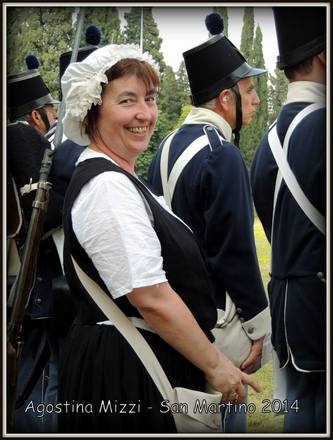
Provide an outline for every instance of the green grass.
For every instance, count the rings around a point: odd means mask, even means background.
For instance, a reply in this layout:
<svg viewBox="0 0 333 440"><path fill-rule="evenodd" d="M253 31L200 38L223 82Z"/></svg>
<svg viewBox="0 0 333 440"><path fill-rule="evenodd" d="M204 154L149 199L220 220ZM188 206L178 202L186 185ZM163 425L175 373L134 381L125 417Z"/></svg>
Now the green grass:
<svg viewBox="0 0 333 440"><path fill-rule="evenodd" d="M270 403L272 399L272 363L270 362L257 372L253 376L261 386L261 392L257 394L250 388L248 401L255 405L256 411L252 414L248 414L248 433L279 433L283 432L283 416L273 416L273 414L265 411L267 405L266 398ZM269 280L270 260L270 246L267 240L261 224L258 218L256 216L254 227L255 237L258 257L261 273L265 287L266 288Z"/></svg>

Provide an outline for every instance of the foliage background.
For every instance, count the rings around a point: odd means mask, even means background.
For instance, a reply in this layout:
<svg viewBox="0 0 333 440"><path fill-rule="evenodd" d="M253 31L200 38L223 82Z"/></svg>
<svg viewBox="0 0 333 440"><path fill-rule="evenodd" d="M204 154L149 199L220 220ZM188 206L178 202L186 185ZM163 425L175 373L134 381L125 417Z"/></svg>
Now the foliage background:
<svg viewBox="0 0 333 440"><path fill-rule="evenodd" d="M137 163L137 171L139 175L145 176L151 159L165 136L183 121L190 110L190 92L184 62L175 73L165 62L161 48L162 41L157 24L154 19L151 7L133 7L125 15L125 27L121 29L118 10L114 7L86 7L85 28L90 24L98 26L102 34L100 46L111 43L131 43L140 44L141 10L143 14L143 48L150 52L159 65L161 80L161 88L158 102L159 112L159 120L149 148ZM74 37L78 8L70 7L17 7L9 6L7 10L7 73L15 73L26 69L25 58L28 54L35 54L41 62L39 70L54 97L59 97L60 80L59 75L59 58L62 53L70 50ZM257 93L261 101L260 109L249 126L242 128L240 147L247 166L251 164L257 144L270 123L276 116L285 98L287 82L283 72L276 70L273 75L265 74L256 78ZM255 27L254 20L254 12L252 7L245 7L240 49L250 64L256 67L265 67L262 46L262 33L259 25ZM213 7L212 11L220 13L224 20L224 34L228 36L228 7ZM81 47L88 45L82 35Z"/></svg>

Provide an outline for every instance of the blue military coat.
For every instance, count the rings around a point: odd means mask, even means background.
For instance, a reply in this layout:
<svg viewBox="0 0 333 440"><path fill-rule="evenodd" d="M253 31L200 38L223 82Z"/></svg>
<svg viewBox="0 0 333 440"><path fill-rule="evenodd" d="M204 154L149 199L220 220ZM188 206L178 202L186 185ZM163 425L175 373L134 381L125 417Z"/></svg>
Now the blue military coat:
<svg viewBox="0 0 333 440"><path fill-rule="evenodd" d="M291 359L295 367L300 370L313 371L325 369L326 355L326 286L324 282L326 267L326 249L325 238L309 220L298 205L283 181L276 202L273 237L271 280L268 286L272 319L272 343L277 352L282 367ZM324 215L326 214L326 116L325 109L320 109L307 116L297 127L291 137L288 152L288 162L302 189L313 205ZM266 133L256 152L251 170L251 180L256 210L270 241L272 234L272 214L274 190L277 172L277 166L269 147ZM288 127L293 119L309 102L290 102L283 107L277 119L277 132L282 145Z"/></svg>
<svg viewBox="0 0 333 440"><path fill-rule="evenodd" d="M207 140L207 146L198 152L183 170L176 185L172 203L172 210L191 227L197 238L202 251L205 257L213 284L217 307L224 309L226 290L236 305L237 312L248 333L255 332L253 325L246 329L246 322L250 321L262 312L267 306L267 302L259 270L253 234L253 210L248 173L239 149L226 140L220 141L211 149ZM169 173L177 158L193 141L204 134L204 124L185 124L180 127L171 143L168 167ZM163 194L160 173L160 160L163 143L149 168L148 181L158 193ZM224 137L220 130L219 135Z"/></svg>

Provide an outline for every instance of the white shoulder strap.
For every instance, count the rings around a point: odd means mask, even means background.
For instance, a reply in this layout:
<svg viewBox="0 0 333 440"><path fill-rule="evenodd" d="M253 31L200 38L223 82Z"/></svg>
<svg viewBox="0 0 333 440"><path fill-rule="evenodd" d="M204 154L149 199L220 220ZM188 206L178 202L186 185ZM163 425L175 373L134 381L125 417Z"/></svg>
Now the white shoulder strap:
<svg viewBox="0 0 333 440"><path fill-rule="evenodd" d="M173 138L177 131L176 129L166 140L163 145L160 160L160 172L163 192L164 198L166 202L167 206L171 207L171 203L172 197L170 197L170 195L168 185L168 163L170 146Z"/></svg>
<svg viewBox="0 0 333 440"><path fill-rule="evenodd" d="M138 356L163 398L171 403L176 402L185 404L188 403L188 413L176 412L173 415L178 432L222 432L222 423L221 414L216 413L216 417L209 413L196 411L196 403L198 400L203 401L208 398L207 405L214 404L214 408L221 403L222 394L214 390L207 391L206 393L185 388L179 387L172 388L168 379L157 358L147 342L130 320L118 307L104 291L86 274L81 269L72 256L71 257L75 270L80 281L86 290L97 305L114 325L131 346Z"/></svg>
<svg viewBox="0 0 333 440"><path fill-rule="evenodd" d="M207 139L207 135L205 134L194 140L183 152L178 158L174 164L168 179L168 161L169 155L170 145L174 136L176 133L175 131L166 141L163 146L160 161L160 170L163 190L163 194L166 202L169 208L171 209L171 204L175 188L179 177L185 167L196 154L206 146L209 145L209 139Z"/></svg>
<svg viewBox="0 0 333 440"><path fill-rule="evenodd" d="M135 351L139 357L147 371L156 385L163 398L173 402L173 390L169 381L157 358L147 342L137 329L128 318L111 299L80 267L72 256L71 257L76 273L80 281L90 296L107 317L114 324L117 329L133 348L135 347Z"/></svg>
<svg viewBox="0 0 333 440"><path fill-rule="evenodd" d="M10 231L12 232L6 237L8 238L12 238L16 236L19 232L21 229L23 222L23 217L21 207L21 205L18 193L15 181L14 181L13 177L10 177L9 185L11 185L11 188L12 194L15 200L15 208L16 220L17 220L15 229ZM8 191L7 194L11 193L9 188L8 187ZM9 225L12 226L14 225Z"/></svg>
<svg viewBox="0 0 333 440"><path fill-rule="evenodd" d="M171 203L176 185L179 177L182 171L185 167L196 154L208 144L206 135L202 135L190 144L178 158L175 163L173 167L169 176L168 182L168 186L170 197L170 203L169 207L171 210Z"/></svg>
<svg viewBox="0 0 333 440"><path fill-rule="evenodd" d="M291 169L287 160L287 154L289 145L289 141L293 132L296 127L307 115L325 106L321 104L311 104L301 111L294 119L289 127L284 140L283 149L282 147L277 132L276 125L271 129L268 135L268 142L279 169L276 181L275 187L273 209L273 221L274 223L275 209L278 193L283 179L291 193L302 210L309 219L323 235L326 235L326 224L324 216L314 207L304 193Z"/></svg>

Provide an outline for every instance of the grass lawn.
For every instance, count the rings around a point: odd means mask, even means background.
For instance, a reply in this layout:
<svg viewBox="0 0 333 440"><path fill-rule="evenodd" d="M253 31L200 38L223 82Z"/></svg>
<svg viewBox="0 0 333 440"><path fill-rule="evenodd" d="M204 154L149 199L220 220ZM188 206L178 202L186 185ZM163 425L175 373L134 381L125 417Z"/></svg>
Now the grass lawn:
<svg viewBox="0 0 333 440"><path fill-rule="evenodd" d="M264 412L269 410L269 406L267 403L266 398L270 403L272 399L272 363L270 362L252 376L257 380L261 387L261 393L258 394L250 389L248 402L254 403L256 410L253 414L248 414L248 433L281 433L283 424L283 416L276 417L270 412ZM270 260L270 247L260 222L256 216L254 227L255 236L258 258L261 272L265 287L266 287L269 280Z"/></svg>

